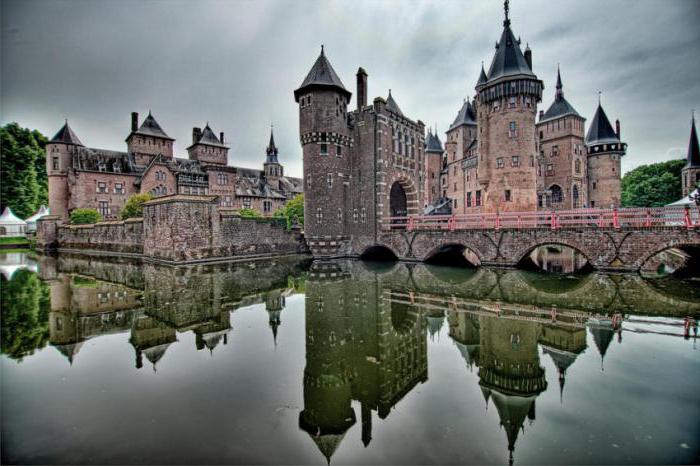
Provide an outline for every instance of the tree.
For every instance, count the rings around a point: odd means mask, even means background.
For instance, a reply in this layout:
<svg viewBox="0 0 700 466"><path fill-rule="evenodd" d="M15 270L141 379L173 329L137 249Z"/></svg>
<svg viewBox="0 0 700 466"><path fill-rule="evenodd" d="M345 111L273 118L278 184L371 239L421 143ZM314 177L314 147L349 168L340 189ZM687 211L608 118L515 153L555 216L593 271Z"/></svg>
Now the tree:
<svg viewBox="0 0 700 466"><path fill-rule="evenodd" d="M71 211L70 216L70 224L93 224L98 222L102 220L102 217L96 209L88 208L79 208Z"/></svg>
<svg viewBox="0 0 700 466"><path fill-rule="evenodd" d="M48 203L47 188L47 181L44 150L47 140L39 131L22 128L16 123L9 123L0 129L0 143L1 147L0 162L0 176L2 180L0 187L0 203L2 207L9 206L18 217L25 218L36 212L41 205Z"/></svg>
<svg viewBox="0 0 700 466"><path fill-rule="evenodd" d="M249 208L243 208L238 211L240 217L245 218L263 218L263 216L260 212L255 209Z"/></svg>
<svg viewBox="0 0 700 466"><path fill-rule="evenodd" d="M148 201L152 199L151 193L143 193L141 194L135 194L129 197L129 198L122 209L120 213L121 218L125 220L129 218L137 218L143 216L143 204Z"/></svg>
<svg viewBox="0 0 700 466"><path fill-rule="evenodd" d="M681 170L687 161L681 159L640 166L626 173L622 179L622 206L627 207L660 207L682 198Z"/></svg>
<svg viewBox="0 0 700 466"><path fill-rule="evenodd" d="M287 229L290 229L295 223L303 226L304 220L304 194L299 194L289 201L282 207L275 212L273 216L277 218L286 218Z"/></svg>

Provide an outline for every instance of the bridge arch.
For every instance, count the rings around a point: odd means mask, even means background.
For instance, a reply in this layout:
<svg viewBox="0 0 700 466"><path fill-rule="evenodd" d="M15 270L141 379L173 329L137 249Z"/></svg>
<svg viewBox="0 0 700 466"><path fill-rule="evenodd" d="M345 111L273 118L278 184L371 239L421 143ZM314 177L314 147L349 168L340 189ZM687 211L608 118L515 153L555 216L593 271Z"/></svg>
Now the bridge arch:
<svg viewBox="0 0 700 466"><path fill-rule="evenodd" d="M459 242L445 242L431 249L422 257L422 261L428 264L437 265L446 265L467 266L476 267L481 265L482 261L481 256L473 249Z"/></svg>
<svg viewBox="0 0 700 466"><path fill-rule="evenodd" d="M398 260L398 254L391 248L385 245L381 244L372 244L364 249L360 255L360 259L364 260L373 261L383 261L390 262Z"/></svg>
<svg viewBox="0 0 700 466"><path fill-rule="evenodd" d="M519 267L523 267L527 268L528 262L533 262L538 268L542 268L540 264L536 264L531 258L532 253L539 248L546 248L552 246L562 248L567 248L581 255L585 260L585 264L573 263L573 271L578 271L584 268L591 267L595 264L591 260L590 253L574 242L563 239L552 239L548 238L530 244L524 249L517 253L514 258L516 263ZM571 259L575 261L575 256Z"/></svg>
<svg viewBox="0 0 700 466"><path fill-rule="evenodd" d="M676 240L670 240L654 247L641 256L639 260L632 265L641 271L650 260L662 253L674 249L678 249L690 256L684 268L684 269L692 272L692 270L700 268L700 240L696 243L683 241L679 242Z"/></svg>

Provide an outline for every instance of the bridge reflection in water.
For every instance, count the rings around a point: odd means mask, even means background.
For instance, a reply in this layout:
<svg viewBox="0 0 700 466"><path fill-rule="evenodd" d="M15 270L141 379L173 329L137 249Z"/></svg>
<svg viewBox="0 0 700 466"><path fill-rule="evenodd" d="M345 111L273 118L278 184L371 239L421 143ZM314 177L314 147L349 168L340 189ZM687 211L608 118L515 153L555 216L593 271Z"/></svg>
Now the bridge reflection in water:
<svg viewBox="0 0 700 466"><path fill-rule="evenodd" d="M636 275L591 274L577 277L550 276L517 270L458 269L416 264L343 261L300 263L293 260L170 268L135 262L64 255L40 260L39 272L50 288L49 341L73 365L86 340L113 333L129 332L135 367L149 366L155 371L171 345L178 344L178 333L194 332L196 350L213 352L232 337L231 311L257 303L265 303L273 343L283 328L286 297L305 292L305 365L302 380L303 402L297 422L329 463L347 433L359 421L363 446L372 443L373 419L386 420L400 401L429 378L428 343L445 329L469 371L477 371L479 386L487 406L494 405L505 434L503 445L512 463L519 436L536 418L537 399L548 387L542 355L551 359L557 371L559 398L563 404L567 372L586 349L586 332L590 334L602 361L612 341L628 331L656 332L669 336L683 337L683 318L700 315L700 301L695 290L677 289L662 280L648 281ZM640 311L650 317L634 317ZM353 403L360 404L356 414Z"/></svg>

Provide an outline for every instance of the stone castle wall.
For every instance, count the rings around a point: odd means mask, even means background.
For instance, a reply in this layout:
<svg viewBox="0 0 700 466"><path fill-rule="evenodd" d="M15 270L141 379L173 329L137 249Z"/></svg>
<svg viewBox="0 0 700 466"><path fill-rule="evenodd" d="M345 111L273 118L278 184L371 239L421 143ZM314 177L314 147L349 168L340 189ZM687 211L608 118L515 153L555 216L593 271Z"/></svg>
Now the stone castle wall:
<svg viewBox="0 0 700 466"><path fill-rule="evenodd" d="M88 250L106 251L118 253L141 254L143 250L143 223L141 219L131 219L124 221L103 222L92 225L63 225L58 227L58 246L65 249Z"/></svg>

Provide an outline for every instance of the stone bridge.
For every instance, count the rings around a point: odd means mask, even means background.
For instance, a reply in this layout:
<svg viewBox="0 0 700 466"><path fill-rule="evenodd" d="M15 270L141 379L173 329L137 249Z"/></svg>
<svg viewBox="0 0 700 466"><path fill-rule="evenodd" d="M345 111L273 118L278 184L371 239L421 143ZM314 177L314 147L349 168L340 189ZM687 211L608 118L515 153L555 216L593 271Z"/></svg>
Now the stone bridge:
<svg viewBox="0 0 700 466"><path fill-rule="evenodd" d="M658 226L649 228L639 227L605 228L587 227L553 229L545 228L464 229L422 230L397 229L378 232L376 239L364 238L351 242L351 256L368 256L388 250L400 260L421 262L440 254L463 254L474 265L515 267L537 247L548 245L561 245L569 247L582 254L594 269L611 271L638 272L648 260L659 253L672 248L684 250L695 260L700 256L700 230L683 226Z"/></svg>

